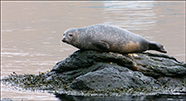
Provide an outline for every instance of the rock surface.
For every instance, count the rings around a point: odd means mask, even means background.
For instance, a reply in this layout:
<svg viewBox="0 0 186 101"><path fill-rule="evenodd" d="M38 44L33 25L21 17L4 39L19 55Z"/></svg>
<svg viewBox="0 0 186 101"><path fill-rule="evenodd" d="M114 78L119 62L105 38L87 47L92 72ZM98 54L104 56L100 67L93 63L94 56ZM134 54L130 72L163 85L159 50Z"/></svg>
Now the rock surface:
<svg viewBox="0 0 186 101"><path fill-rule="evenodd" d="M57 63L49 73L47 73L47 77L54 74L58 74L59 75L54 77L58 77L62 78L67 81L72 81L72 82L69 87L80 90L85 89L87 90L92 89L105 89L122 87L125 88L137 88L144 87L155 88L160 86L161 84L160 80L158 80L158 78L170 77L173 78L185 78L186 76L186 64L177 60L173 57L168 56L166 55L158 54L144 53L126 54L124 55L116 53L112 53L93 51L83 51L79 50L74 53L64 60Z"/></svg>
<svg viewBox="0 0 186 101"><path fill-rule="evenodd" d="M31 88L43 90L49 90L58 91L63 93L68 91L71 92L74 90L77 91L85 91L83 95L88 92L88 94L97 93L103 93L111 95L118 93L119 94L127 94L125 93L134 94L135 92L138 94L142 92L146 94L155 92L165 94L175 92L186 92L186 64L182 62L177 60L173 57L165 55L159 54L145 53L125 54L121 54L109 52L101 52L89 50L88 51L78 50L64 60L60 61L54 66L52 70L46 73L42 73L38 75L29 74L25 75L20 75L14 74L7 77L2 80L4 81L12 83L18 86L24 88Z"/></svg>
<svg viewBox="0 0 186 101"><path fill-rule="evenodd" d="M71 88L76 89L81 89L79 90L88 89L113 89L121 87L126 88L131 88L146 87L150 87L151 89L151 86L158 87L159 85L156 81L156 80L151 77L148 77L144 75L140 72L136 71L134 72L131 70L127 68L124 68L120 66L116 65L111 65L99 63L95 65L96 68L100 68L98 70L91 72L89 72L84 75L82 75L78 77L74 80L70 86Z"/></svg>

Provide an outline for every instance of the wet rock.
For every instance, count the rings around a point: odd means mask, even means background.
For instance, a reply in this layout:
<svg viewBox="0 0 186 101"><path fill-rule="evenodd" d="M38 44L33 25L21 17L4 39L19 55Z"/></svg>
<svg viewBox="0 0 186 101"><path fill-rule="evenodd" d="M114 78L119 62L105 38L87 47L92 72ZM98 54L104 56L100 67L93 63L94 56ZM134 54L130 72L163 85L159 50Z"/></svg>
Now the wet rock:
<svg viewBox="0 0 186 101"><path fill-rule="evenodd" d="M133 88L146 87L151 88L152 86L157 88L159 85L157 81L154 78L145 76L145 75L140 72L136 71L133 71L125 67L122 67L115 64L110 65L110 64L99 63L95 65L94 64L94 68L98 68L98 70L86 73L85 75L82 75L78 77L74 80L70 86L71 88L76 89L82 90L85 89L105 89L105 88L110 89L121 88L119 87L128 88ZM100 69L99 67L101 67Z"/></svg>
<svg viewBox="0 0 186 101"><path fill-rule="evenodd" d="M29 74L19 75L14 73L1 80L4 82L8 82L12 84L12 85L16 85L25 89L42 90L48 90L57 92L61 94L65 93L69 94L93 96L94 95L108 96L111 95L115 96L129 94L147 94L151 93L160 94L172 94L173 92L186 93L186 64L170 56L159 54L144 53L126 54L121 54L109 52L101 52L89 50L85 51L81 50L78 50L64 60L60 61L55 65L51 71L45 73L41 73L37 75L35 74Z"/></svg>
<svg viewBox="0 0 186 101"><path fill-rule="evenodd" d="M165 76L170 76L174 77L175 76L179 76L181 77L186 75L186 64L182 62L177 60L173 57L161 54L141 53L129 54L124 55L116 53L112 53L93 51L80 51L80 50L75 52L64 60L59 62L55 65L51 71L51 72L55 71L57 73L63 73L69 71L77 70L82 69L86 69L90 67L98 62L109 63L107 64L114 63L120 66L129 68L130 69L135 71L139 71L146 75L154 77Z"/></svg>
<svg viewBox="0 0 186 101"><path fill-rule="evenodd" d="M186 64L177 60L173 57L165 55L159 54L144 53L126 54L122 55L122 54L108 52L88 51L84 51L80 50L75 52L64 60L57 63L54 67L47 75L48 76L55 74L57 78L61 78L65 80L70 82L71 84L69 87L80 90L85 89L87 90L92 89L104 89L121 87L128 88L151 87L158 87L160 84L160 80L159 82L158 78L168 77L173 78L185 78L186 74ZM181 80L176 81L177 82Z"/></svg>

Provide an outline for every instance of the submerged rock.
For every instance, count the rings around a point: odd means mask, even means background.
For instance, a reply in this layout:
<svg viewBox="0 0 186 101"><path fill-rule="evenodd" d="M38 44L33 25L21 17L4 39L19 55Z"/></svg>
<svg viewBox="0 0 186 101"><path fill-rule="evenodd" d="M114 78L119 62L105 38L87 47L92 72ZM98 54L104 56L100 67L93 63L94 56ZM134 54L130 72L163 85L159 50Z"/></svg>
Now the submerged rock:
<svg viewBox="0 0 186 101"><path fill-rule="evenodd" d="M173 92L186 92L186 64L182 62L177 60L173 57L165 55L159 54L145 53L125 54L121 54L109 52L102 52L89 50L85 51L81 50L78 50L64 60L60 61L54 66L52 70L46 73L42 73L38 75L11 75L3 80L19 85L19 87L28 88L28 87L43 90L62 91L64 94L64 90L71 92L73 90L84 91L88 94L91 93L104 93L107 95L111 93L113 94L118 93L122 94L125 93L134 94L135 92L139 94L139 92L151 93L155 92L164 94L168 92L168 93Z"/></svg>

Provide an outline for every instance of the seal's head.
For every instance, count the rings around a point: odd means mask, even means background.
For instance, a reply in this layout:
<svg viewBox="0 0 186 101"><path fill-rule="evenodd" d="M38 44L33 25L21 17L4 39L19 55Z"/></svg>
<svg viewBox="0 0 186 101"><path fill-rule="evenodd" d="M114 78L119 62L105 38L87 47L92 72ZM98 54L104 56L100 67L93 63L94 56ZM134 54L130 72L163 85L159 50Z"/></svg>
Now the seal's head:
<svg viewBox="0 0 186 101"><path fill-rule="evenodd" d="M164 49L165 47L164 46L158 43L152 42L149 44L149 50L156 50L163 53L167 53L168 52Z"/></svg>
<svg viewBox="0 0 186 101"><path fill-rule="evenodd" d="M158 51L163 53L167 53L166 49L165 51L165 46L164 46L160 44L159 45L157 52Z"/></svg>
<svg viewBox="0 0 186 101"><path fill-rule="evenodd" d="M70 44L74 41L75 36L76 32L76 29L69 29L65 31L63 35L62 42L64 42Z"/></svg>

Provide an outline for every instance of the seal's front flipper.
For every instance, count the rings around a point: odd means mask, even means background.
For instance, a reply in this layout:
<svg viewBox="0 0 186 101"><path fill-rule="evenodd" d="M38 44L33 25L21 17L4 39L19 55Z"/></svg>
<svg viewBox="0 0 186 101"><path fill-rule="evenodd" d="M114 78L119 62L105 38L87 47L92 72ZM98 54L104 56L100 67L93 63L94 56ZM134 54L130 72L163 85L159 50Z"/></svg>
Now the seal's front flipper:
<svg viewBox="0 0 186 101"><path fill-rule="evenodd" d="M111 47L108 45L109 44L101 40L100 41L93 43L92 44L97 48L103 50L107 50Z"/></svg>

